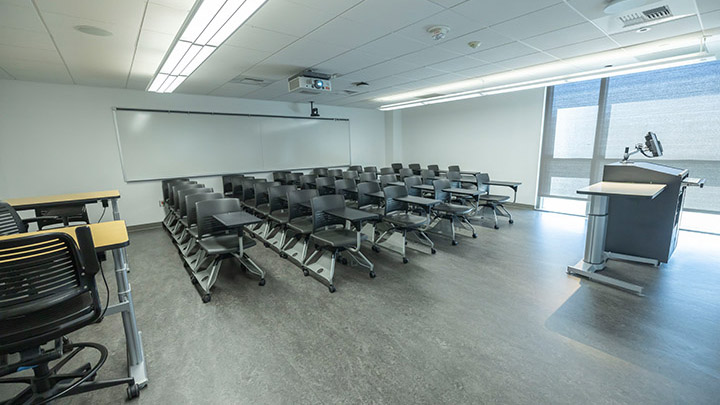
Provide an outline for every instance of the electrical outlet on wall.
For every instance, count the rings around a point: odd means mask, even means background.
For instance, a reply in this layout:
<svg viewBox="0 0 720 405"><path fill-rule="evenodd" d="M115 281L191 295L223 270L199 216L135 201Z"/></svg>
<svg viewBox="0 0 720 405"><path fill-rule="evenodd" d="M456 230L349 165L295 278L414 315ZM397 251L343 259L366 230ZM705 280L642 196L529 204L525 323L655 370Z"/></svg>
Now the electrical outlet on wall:
<svg viewBox="0 0 720 405"><path fill-rule="evenodd" d="M159 201L159 206L162 207L164 206L164 201L162 200Z"/></svg>

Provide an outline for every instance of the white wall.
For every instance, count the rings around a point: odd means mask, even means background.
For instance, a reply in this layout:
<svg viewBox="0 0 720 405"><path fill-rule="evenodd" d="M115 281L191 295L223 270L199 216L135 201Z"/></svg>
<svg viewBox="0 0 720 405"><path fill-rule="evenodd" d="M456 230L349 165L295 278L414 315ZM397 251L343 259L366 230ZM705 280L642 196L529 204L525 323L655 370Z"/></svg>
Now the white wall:
<svg viewBox="0 0 720 405"><path fill-rule="evenodd" d="M492 179L518 181L523 183L518 192L518 203L534 205L535 199L544 107L544 88L524 91L406 109L402 111L402 157L405 164L418 163L425 167L429 164L438 164L442 168L456 164L463 170L475 170L489 173ZM492 193L512 195L512 191L506 188L493 188Z"/></svg>
<svg viewBox="0 0 720 405"><path fill-rule="evenodd" d="M116 189L121 191L120 212L130 226L161 221L164 213L158 203L162 196L160 181L125 183L122 174L111 107L120 107L301 116L309 116L309 105L302 104L194 95L149 93L140 91L0 80L0 199L77 192ZM323 117L348 118L350 121L352 164L385 166L385 129L384 114L376 110L347 108L319 105L320 113ZM196 178L196 180L221 191L221 177ZM96 204L89 207L91 220L96 221L101 211Z"/></svg>

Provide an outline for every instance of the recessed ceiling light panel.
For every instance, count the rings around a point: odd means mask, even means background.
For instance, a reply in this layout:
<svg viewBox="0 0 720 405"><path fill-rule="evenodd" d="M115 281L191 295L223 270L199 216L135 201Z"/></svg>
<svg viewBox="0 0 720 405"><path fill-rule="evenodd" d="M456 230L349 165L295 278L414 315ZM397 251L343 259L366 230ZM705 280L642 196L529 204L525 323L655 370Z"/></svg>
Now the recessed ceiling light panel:
<svg viewBox="0 0 720 405"><path fill-rule="evenodd" d="M73 27L76 30L80 32L88 35L105 37L114 35L113 33L98 27L90 25L78 25Z"/></svg>

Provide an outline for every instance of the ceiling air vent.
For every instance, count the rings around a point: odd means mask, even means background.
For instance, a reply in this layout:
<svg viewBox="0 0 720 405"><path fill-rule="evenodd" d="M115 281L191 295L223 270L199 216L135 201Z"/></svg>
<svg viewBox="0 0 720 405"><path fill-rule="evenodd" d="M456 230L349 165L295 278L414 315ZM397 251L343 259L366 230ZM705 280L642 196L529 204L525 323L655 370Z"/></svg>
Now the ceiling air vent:
<svg viewBox="0 0 720 405"><path fill-rule="evenodd" d="M234 83L247 85L260 86L264 86L270 83L268 83L268 82L263 79L253 78L241 76L237 76L230 81L230 83Z"/></svg>
<svg viewBox="0 0 720 405"><path fill-rule="evenodd" d="M641 24L657 21L672 17L673 15L668 6L664 5L665 6L658 7L640 12L635 12L617 17L623 25L624 28L631 27Z"/></svg>
<svg viewBox="0 0 720 405"><path fill-rule="evenodd" d="M636 2L631 0L614 0L609 6L605 8L605 16L592 20L597 26L609 34L613 34L637 29L682 18L696 13L695 0L669 0ZM637 7L631 7L639 3L643 5Z"/></svg>

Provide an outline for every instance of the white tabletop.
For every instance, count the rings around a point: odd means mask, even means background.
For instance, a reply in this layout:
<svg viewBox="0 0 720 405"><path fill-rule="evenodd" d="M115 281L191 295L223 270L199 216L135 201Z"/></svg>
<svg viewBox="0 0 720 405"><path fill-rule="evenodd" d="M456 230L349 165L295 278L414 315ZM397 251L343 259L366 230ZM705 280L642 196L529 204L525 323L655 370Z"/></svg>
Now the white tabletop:
<svg viewBox="0 0 720 405"><path fill-rule="evenodd" d="M665 184L634 183L618 182L610 182L602 181L577 190L577 194L614 196L621 196L645 198L652 199L656 197L666 188Z"/></svg>

